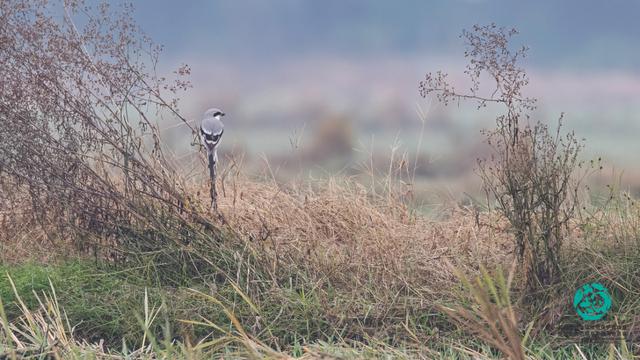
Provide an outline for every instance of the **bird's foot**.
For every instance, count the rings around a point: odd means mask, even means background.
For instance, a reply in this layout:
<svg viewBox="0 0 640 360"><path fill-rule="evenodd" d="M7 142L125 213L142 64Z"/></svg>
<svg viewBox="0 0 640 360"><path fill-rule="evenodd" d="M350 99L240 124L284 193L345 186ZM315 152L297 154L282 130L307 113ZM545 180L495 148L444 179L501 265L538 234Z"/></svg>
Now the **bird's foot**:
<svg viewBox="0 0 640 360"><path fill-rule="evenodd" d="M217 206L217 201L213 199L211 207L214 214L217 215L219 222L220 220L223 224L227 224L227 222L224 216Z"/></svg>

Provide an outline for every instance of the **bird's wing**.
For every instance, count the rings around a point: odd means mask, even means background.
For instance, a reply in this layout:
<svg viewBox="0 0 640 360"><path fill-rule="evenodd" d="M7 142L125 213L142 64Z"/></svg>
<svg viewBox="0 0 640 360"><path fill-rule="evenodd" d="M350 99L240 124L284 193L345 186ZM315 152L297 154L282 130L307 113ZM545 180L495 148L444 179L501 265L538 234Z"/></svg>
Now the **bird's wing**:
<svg viewBox="0 0 640 360"><path fill-rule="evenodd" d="M201 126L201 130L204 135L215 136L220 136L224 130L224 126L220 120L213 118L205 118L202 122Z"/></svg>

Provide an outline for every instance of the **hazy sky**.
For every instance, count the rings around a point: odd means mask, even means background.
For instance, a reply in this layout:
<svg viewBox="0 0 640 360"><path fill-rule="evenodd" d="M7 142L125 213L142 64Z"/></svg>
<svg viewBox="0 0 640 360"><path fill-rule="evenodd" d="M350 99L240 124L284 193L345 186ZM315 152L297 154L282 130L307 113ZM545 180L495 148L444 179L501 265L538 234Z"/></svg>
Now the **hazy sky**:
<svg viewBox="0 0 640 360"><path fill-rule="evenodd" d="M462 29L477 23L483 24L494 22L499 25L518 28L521 32L521 41L532 48L531 64L553 68L611 68L640 71L640 21L640 1L628 0L544 0L528 1L506 0L399 0L395 1L359 0L195 0L185 1L151 0L136 0L136 18L147 32L157 41L167 46L167 53L172 56L208 56L246 62L271 60L288 61L293 57L322 55L360 57L424 54L435 55L461 53L459 35Z"/></svg>
<svg viewBox="0 0 640 360"><path fill-rule="evenodd" d="M588 107L618 106L621 101L629 105L640 89L640 0L538 0L534 1L498 0L212 0L169 1L165 0L136 0L134 17L142 27L157 42L166 46L162 62L170 69L187 62L192 66L195 88L188 107L198 111L210 101L241 111L244 120L300 117L302 109L325 107L361 118L397 116L414 118L418 82L426 72L441 69L460 75L464 61L464 45L459 36L463 28L494 22L499 26L516 27L521 33L513 39L514 46L526 45L530 47L529 55L523 64L532 77L531 94L542 98L541 105L553 108L558 104L566 111Z"/></svg>

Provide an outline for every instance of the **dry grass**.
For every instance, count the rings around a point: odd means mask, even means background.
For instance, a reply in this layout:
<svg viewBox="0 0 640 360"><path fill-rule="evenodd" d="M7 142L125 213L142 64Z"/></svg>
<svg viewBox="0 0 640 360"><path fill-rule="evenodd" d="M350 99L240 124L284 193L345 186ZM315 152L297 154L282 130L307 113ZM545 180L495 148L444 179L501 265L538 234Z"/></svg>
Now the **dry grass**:
<svg viewBox="0 0 640 360"><path fill-rule="evenodd" d="M459 276L465 287L473 296L478 310L461 308L456 309L442 308L451 318L487 343L498 349L510 359L526 360L524 343L525 343L532 325L531 323L524 336L520 333L518 316L511 302L510 290L513 272L513 268L507 280L500 269L494 279L483 268L482 275L471 281L461 274Z"/></svg>
<svg viewBox="0 0 640 360"><path fill-rule="evenodd" d="M16 263L23 262L27 259L48 263L53 261L61 255L74 256L79 254L71 239L59 239L55 238L43 228L39 222L28 212L31 207L23 205L29 201L27 197L15 196L16 203L0 205L0 260L4 263Z"/></svg>
<svg viewBox="0 0 640 360"><path fill-rule="evenodd" d="M296 271L303 267L318 279L327 278L338 284L354 289L373 286L404 287L422 295L434 295L440 297L446 292L455 276L445 264L449 262L460 268L477 269L479 264L494 264L509 263L512 241L507 234L494 232L487 227L478 230L475 213L469 209L455 208L443 215L444 219L431 219L411 212L409 208L394 198L383 195L373 196L367 188L348 179L320 181L304 186L288 186L239 178L231 180L232 184L220 200L220 208L230 225L272 258L274 270ZM506 222L487 214L482 214L482 223L492 223L497 227L506 226Z"/></svg>

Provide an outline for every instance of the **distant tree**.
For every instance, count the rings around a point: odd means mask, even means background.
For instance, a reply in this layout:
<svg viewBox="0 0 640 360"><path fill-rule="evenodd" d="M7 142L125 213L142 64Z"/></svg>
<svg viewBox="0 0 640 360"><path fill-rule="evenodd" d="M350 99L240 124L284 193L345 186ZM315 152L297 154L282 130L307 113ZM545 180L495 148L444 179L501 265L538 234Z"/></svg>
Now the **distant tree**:
<svg viewBox="0 0 640 360"><path fill-rule="evenodd" d="M353 147L353 131L349 119L343 116L334 115L322 119L315 129L311 145L309 151L308 157L314 161L331 159L337 157L347 158L351 155Z"/></svg>

